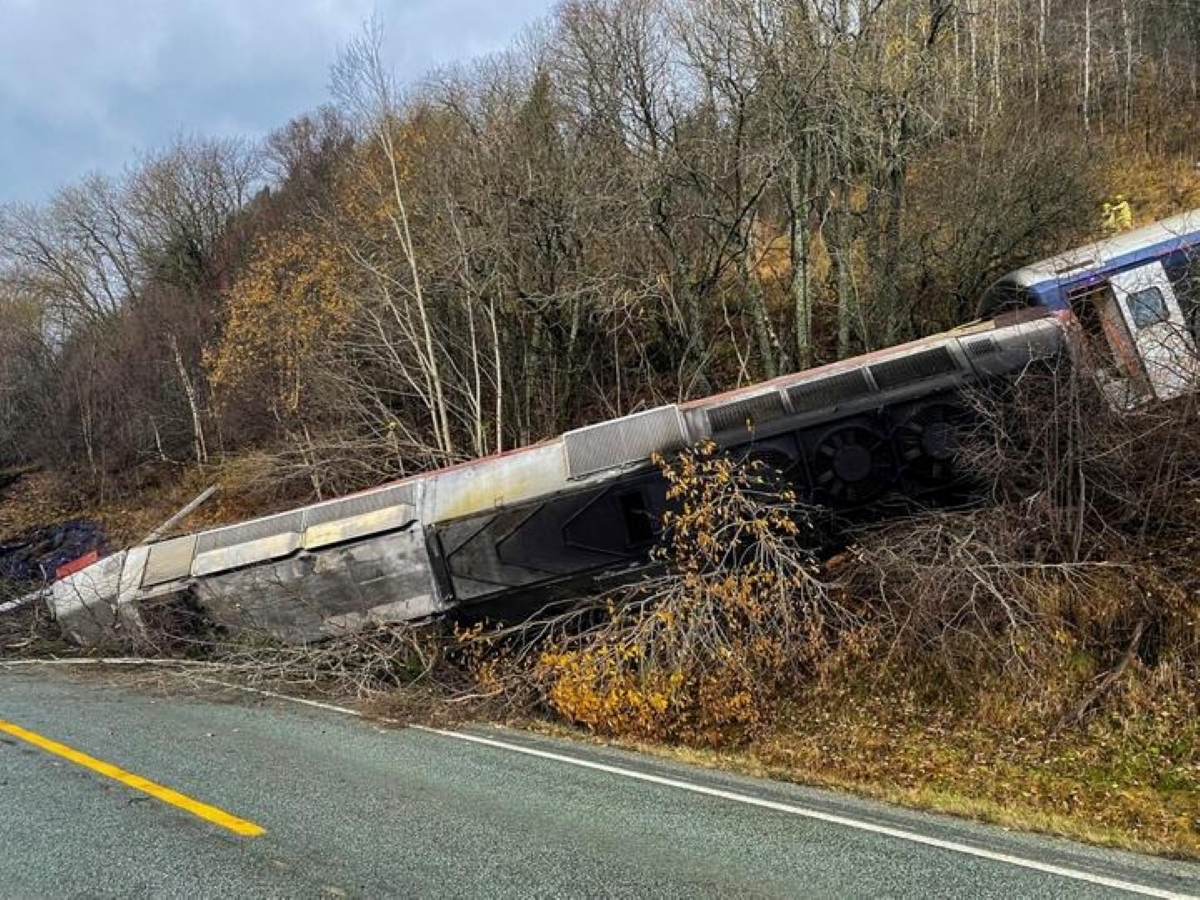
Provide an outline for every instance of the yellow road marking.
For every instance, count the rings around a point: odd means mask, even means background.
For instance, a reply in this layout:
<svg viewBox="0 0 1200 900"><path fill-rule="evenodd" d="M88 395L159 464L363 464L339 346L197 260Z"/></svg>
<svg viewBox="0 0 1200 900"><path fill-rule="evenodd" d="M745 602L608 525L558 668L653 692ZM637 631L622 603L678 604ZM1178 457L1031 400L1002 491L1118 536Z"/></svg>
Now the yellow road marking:
<svg viewBox="0 0 1200 900"><path fill-rule="evenodd" d="M263 834L266 830L258 825L126 771L14 724L0 720L0 731L27 742L47 752L61 757L151 796L245 837L253 837Z"/></svg>

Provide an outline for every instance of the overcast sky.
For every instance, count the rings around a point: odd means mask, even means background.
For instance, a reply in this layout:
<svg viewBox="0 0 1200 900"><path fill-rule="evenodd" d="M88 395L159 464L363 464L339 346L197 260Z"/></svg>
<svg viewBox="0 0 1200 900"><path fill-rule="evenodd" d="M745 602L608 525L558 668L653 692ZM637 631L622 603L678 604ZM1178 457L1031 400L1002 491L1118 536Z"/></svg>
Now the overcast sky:
<svg viewBox="0 0 1200 900"><path fill-rule="evenodd" d="M375 10L382 17L387 35L386 59L402 82L413 80L436 66L502 49L523 28L549 11L552 0L0 0L0 202L38 201L93 170L116 174L140 153L164 146L177 134L258 137L328 99L328 71L339 50Z"/></svg>

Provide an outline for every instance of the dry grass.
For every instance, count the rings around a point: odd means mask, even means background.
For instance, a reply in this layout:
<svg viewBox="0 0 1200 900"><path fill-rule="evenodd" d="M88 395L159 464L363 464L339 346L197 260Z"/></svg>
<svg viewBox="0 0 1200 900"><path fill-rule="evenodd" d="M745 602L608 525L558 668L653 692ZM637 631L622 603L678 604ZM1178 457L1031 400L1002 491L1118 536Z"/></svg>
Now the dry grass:
<svg viewBox="0 0 1200 900"><path fill-rule="evenodd" d="M118 548L139 542L208 486L216 482L222 487L214 497L179 525L179 531L190 531L227 524L291 507L304 500L304 496L279 494L263 489L259 481L261 470L254 457L247 456L223 466L202 471L194 468L180 471L159 481L147 482L121 496L99 501L79 491L77 482L61 473L44 470L27 470L0 491L0 539L37 528L42 528L75 518L91 519L103 524L110 545Z"/></svg>
<svg viewBox="0 0 1200 900"><path fill-rule="evenodd" d="M60 477L46 471L26 471L16 476L14 480L5 487L0 489L0 540L28 531L79 516L79 502L70 495Z"/></svg>
<svg viewBox="0 0 1200 900"><path fill-rule="evenodd" d="M0 614L0 659L11 658L32 658L53 655L69 655L77 653L78 649L64 641L50 618L48 610L41 604L35 604L16 611ZM0 603L16 598L18 591L6 589L0 581Z"/></svg>
<svg viewBox="0 0 1200 900"><path fill-rule="evenodd" d="M1023 714L1019 701L1008 706L1009 721L997 717L994 697L990 714L953 709L937 701L919 701L900 684L880 684L868 689L814 691L785 708L769 730L746 746L720 749L689 747L625 738L612 740L619 745L692 764L844 791L909 807L959 816L1022 830L1053 834L1096 844L1187 859L1200 860L1200 717L1172 700L1133 711L1116 711L1048 740L1044 720ZM579 739L595 739L593 735L544 720L530 725L538 730Z"/></svg>
<svg viewBox="0 0 1200 900"><path fill-rule="evenodd" d="M870 771L847 772L828 762L812 763L797 756L810 742L819 747L840 739L837 734L807 735L802 739L784 730L772 737L773 744L722 751L619 739L608 743L693 765L841 791L910 808L950 815L1023 831L1048 834L1114 848L1190 860L1200 860L1200 842L1193 827L1179 826L1195 808L1178 811L1178 802L1163 802L1159 796L1123 791L1117 781L1111 790L1093 793L1081 792L1079 786L1086 777L1066 775L1051 781L1038 765L1003 764L995 775L990 772L950 782L920 777L891 760ZM914 742L906 746L907 756L947 756L944 734L923 742ZM586 740L592 736L555 725L539 726L546 733ZM1114 795L1119 798L1119 810L1114 814L1105 806ZM1102 806L1100 815L1092 815L1091 803ZM1035 790L1022 787L1013 793L1013 785L1033 785ZM1060 803L1053 796L1070 798Z"/></svg>

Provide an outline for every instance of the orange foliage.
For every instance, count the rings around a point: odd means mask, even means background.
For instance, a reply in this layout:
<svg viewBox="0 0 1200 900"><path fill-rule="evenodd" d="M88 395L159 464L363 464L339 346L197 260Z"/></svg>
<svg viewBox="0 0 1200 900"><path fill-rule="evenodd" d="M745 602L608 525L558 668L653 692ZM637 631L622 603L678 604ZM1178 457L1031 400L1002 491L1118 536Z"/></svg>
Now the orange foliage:
<svg viewBox="0 0 1200 900"><path fill-rule="evenodd" d="M325 235L294 226L271 234L257 242L253 257L228 294L228 319L219 346L205 358L217 393L249 389L270 389L274 399L291 412L300 407L313 360L345 329L355 306L347 291L347 266L338 247Z"/></svg>
<svg viewBox="0 0 1200 900"><path fill-rule="evenodd" d="M661 555L669 567L667 575L631 589L608 603L603 624L580 635L571 635L540 655L535 671L550 705L563 716L598 732L712 745L745 741L769 723L777 701L821 642L821 624L827 596L812 561L796 539L809 525L791 490L781 486L764 464L719 456L709 444L662 465L676 508L664 519L667 538Z"/></svg>

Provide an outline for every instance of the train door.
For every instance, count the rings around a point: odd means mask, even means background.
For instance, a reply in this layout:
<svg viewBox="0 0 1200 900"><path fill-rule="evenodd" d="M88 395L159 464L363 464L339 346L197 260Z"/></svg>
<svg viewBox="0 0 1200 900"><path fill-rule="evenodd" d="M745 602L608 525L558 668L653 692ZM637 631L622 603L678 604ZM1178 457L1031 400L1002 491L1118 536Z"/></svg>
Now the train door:
<svg viewBox="0 0 1200 900"><path fill-rule="evenodd" d="M1083 340L1072 346L1079 354L1074 360L1092 375L1101 391L1117 409L1130 409L1140 404L1151 394L1137 348L1119 307L1119 301L1113 289L1106 281L1071 292L1070 298L1071 309L1075 314Z"/></svg>
<svg viewBox="0 0 1200 900"><path fill-rule="evenodd" d="M1167 400L1196 389L1200 384L1200 364L1197 359L1196 344L1180 308L1177 297L1162 265L1156 262L1110 277L1109 282L1124 324L1128 331L1150 389L1159 400Z"/></svg>

